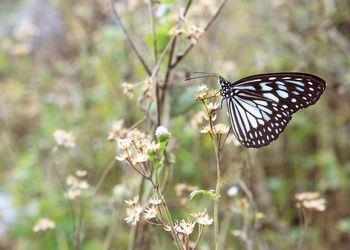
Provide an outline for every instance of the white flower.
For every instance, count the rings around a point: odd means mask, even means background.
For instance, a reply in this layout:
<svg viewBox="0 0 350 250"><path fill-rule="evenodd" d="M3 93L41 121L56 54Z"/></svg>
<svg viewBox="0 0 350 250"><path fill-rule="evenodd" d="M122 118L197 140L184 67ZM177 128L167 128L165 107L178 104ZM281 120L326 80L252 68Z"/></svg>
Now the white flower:
<svg viewBox="0 0 350 250"><path fill-rule="evenodd" d="M142 163L147 161L149 156L146 154L141 154L139 152L133 160L133 163Z"/></svg>
<svg viewBox="0 0 350 250"><path fill-rule="evenodd" d="M78 185L78 188L82 190L85 190L89 188L89 185L87 181L85 180L81 181L80 181Z"/></svg>
<svg viewBox="0 0 350 250"><path fill-rule="evenodd" d="M236 196L239 190L237 186L232 186L228 189L227 194L227 195L231 197Z"/></svg>
<svg viewBox="0 0 350 250"><path fill-rule="evenodd" d="M81 177L83 177L87 175L87 171L85 170L78 170L75 172L76 176Z"/></svg>
<svg viewBox="0 0 350 250"><path fill-rule="evenodd" d="M146 208L144 214L143 212L143 217L146 219L151 219L156 217L157 215L157 207L153 205L150 207Z"/></svg>
<svg viewBox="0 0 350 250"><path fill-rule="evenodd" d="M167 128L163 126L160 126L156 129L155 134L157 136L164 135L169 133Z"/></svg>
<svg viewBox="0 0 350 250"><path fill-rule="evenodd" d="M208 87L204 84L200 85L198 88L198 92L203 93L201 92L206 92L208 89Z"/></svg>
<svg viewBox="0 0 350 250"><path fill-rule="evenodd" d="M180 233L187 234L185 235L189 235L193 232L195 224L197 223L195 222L191 222L189 219L187 222L183 219L182 219L179 224L175 225L175 230Z"/></svg>
<svg viewBox="0 0 350 250"><path fill-rule="evenodd" d="M161 204L161 200L157 197L153 197L155 198L150 198L149 201L151 204L156 205L160 205Z"/></svg>
<svg viewBox="0 0 350 250"><path fill-rule="evenodd" d="M124 202L130 206L136 205L137 204L139 200L139 196L137 195L131 200L125 200Z"/></svg>
<svg viewBox="0 0 350 250"><path fill-rule="evenodd" d="M56 130L53 135L56 142L58 146L63 146L73 148L75 147L75 138L73 134L69 132L62 130Z"/></svg>
<svg viewBox="0 0 350 250"><path fill-rule="evenodd" d="M41 231L45 231L50 229L54 229L56 226L55 222L47 218L41 218L36 224L33 228L33 231L36 232Z"/></svg>
<svg viewBox="0 0 350 250"><path fill-rule="evenodd" d="M205 216L201 216L196 219L196 222L199 224L205 225L209 225L213 223L213 219L210 219L208 215L208 214L203 215Z"/></svg>
<svg viewBox="0 0 350 250"><path fill-rule="evenodd" d="M127 149L130 145L131 144L131 140L127 138L125 139L119 139L118 142L118 147L124 150L128 150Z"/></svg>
<svg viewBox="0 0 350 250"><path fill-rule="evenodd" d="M75 199L80 197L82 192L81 191L80 189L74 189L70 188L64 195L67 199L71 200L75 200Z"/></svg>
<svg viewBox="0 0 350 250"><path fill-rule="evenodd" d="M136 206L131 208L127 208L126 213L127 213L127 217L125 219L126 222L129 223L130 223L135 226L139 220L140 218L140 214L141 214L143 210L141 206Z"/></svg>

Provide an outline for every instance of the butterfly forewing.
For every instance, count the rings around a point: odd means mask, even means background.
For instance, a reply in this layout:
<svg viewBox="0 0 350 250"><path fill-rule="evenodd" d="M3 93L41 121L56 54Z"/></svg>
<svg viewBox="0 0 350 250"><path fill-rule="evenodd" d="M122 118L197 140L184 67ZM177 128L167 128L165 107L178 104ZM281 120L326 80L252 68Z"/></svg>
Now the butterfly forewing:
<svg viewBox="0 0 350 250"><path fill-rule="evenodd" d="M326 84L324 80L316 76L305 73L285 72L287 73L275 73L256 75L245 78L230 84L230 90L232 93L225 97L227 104L233 130L236 137L244 146L256 148L268 145L272 141L276 140L283 131L290 120L293 113L300 109L305 108L317 102L320 97L326 88Z"/></svg>
<svg viewBox="0 0 350 250"><path fill-rule="evenodd" d="M243 90L255 93L259 93L262 97L270 99L278 103L282 104L284 108L288 108L292 114L301 108L305 108L316 103L326 88L326 83L324 80L317 76L305 73L287 72L283 73L273 73L256 75L241 79L233 84L233 89Z"/></svg>

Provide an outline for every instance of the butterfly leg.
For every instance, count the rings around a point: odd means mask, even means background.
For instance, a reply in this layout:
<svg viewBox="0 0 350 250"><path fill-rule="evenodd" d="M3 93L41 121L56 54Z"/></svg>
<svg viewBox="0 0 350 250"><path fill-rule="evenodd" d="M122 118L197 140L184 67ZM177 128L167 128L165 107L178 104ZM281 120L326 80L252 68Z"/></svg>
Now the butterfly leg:
<svg viewBox="0 0 350 250"><path fill-rule="evenodd" d="M220 93L220 90L218 91L213 95L209 97L204 98L206 99L210 99L217 96L218 93Z"/></svg>
<svg viewBox="0 0 350 250"><path fill-rule="evenodd" d="M222 106L224 99L225 101L224 97L221 101L220 106L219 108L212 110L211 111L211 112L215 112L222 109Z"/></svg>

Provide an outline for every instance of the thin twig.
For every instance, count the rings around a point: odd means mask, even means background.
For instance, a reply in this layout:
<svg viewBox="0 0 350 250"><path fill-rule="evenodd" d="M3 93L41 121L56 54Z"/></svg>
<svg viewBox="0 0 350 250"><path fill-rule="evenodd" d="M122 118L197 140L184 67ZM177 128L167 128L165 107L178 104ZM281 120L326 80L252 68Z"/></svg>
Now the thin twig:
<svg viewBox="0 0 350 250"><path fill-rule="evenodd" d="M206 31L207 31L212 24L220 13L224 6L224 4L228 1L226 0L222 0L222 1L214 15L211 18L206 25L203 30ZM171 65L171 69L172 68L176 67L179 62L187 55L194 46L193 42L192 44L191 42L187 47L183 53L176 56L176 61Z"/></svg>
<svg viewBox="0 0 350 250"><path fill-rule="evenodd" d="M120 17L115 6L114 1L115 0L110 0L112 8L117 24L119 24L127 39L130 46L133 50L142 64L144 68L149 76L151 75L151 71L147 65L145 61L137 49L129 34Z"/></svg>
<svg viewBox="0 0 350 250"><path fill-rule="evenodd" d="M160 107L162 107L164 102L165 97L168 86L169 81L172 69L173 69L171 66L174 53L176 46L177 38L176 35L174 39L172 42L169 56L168 61L165 77L164 81L164 85L162 86L162 90L160 100ZM187 3L183 16L184 17L186 16L192 3L192 0L189 0ZM160 110L160 113L162 113L162 110Z"/></svg>

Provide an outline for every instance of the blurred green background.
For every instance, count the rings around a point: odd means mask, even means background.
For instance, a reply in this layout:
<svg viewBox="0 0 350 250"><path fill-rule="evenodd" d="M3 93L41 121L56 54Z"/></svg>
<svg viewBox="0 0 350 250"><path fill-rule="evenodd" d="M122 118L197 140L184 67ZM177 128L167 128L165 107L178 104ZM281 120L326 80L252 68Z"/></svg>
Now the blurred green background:
<svg viewBox="0 0 350 250"><path fill-rule="evenodd" d="M255 249L295 249L301 230L302 217L295 205L294 194L305 191L318 191L326 201L326 211L313 213L311 223L305 236L303 249L350 249L350 243L350 51L350 2L346 0L273 0L259 1L229 0L219 17L172 74L163 122L172 134L169 147L174 163L165 195L175 218L185 218L199 208L206 208L212 214L212 202L205 197L199 196L187 202L188 192L179 197L175 192L176 184L183 183L203 189L215 189L215 158L209 137L199 133L200 128L194 128L190 121L202 107L193 97L201 81L186 84L183 80L188 73L194 71L216 72L233 81L246 76L265 72L296 71L314 73L328 82L327 90L316 105L295 114L281 137L266 148L255 150L249 150L234 144L227 144L222 158L224 179L220 218L230 222L222 234L226 236L225 249L245 249L241 240L233 235L231 231L242 229L242 218L233 212L237 199L244 197L243 191L235 198L227 196L226 190L243 179L252 192L259 211L264 214L255 237ZM53 166L58 170L63 178L79 169L87 169L90 186L95 187L103 171L116 153L116 144L107 141L107 137L114 121L123 119L125 126L130 126L144 117L137 105L137 95L131 100L122 93L121 82L142 82L147 75L128 44L119 26L115 24L109 0L82 1L66 0L1 0L0 5L0 160L1 181L0 186L0 249L71 249L72 219L68 203ZM85 218L82 236L82 249L102 249L112 225L116 227L108 244L110 249L127 249L131 227L125 223L125 206L122 202L138 192L140 177L123 163L118 162L105 180ZM151 31L147 2L141 1L117 1L117 7L134 41L149 65L154 65ZM162 1L155 5L158 50L162 50L171 37L167 34L187 1ZM196 0L190 10L186 21L202 28L218 5L218 1ZM165 232L148 226L148 233L144 236L140 249L167 249L170 241ZM53 134L58 128L72 132L76 138L76 147L70 149L61 147L56 150ZM41 216L55 220L56 228L45 233L34 233L32 228ZM199 244L199 249L212 249L212 226L209 226ZM229 124L225 108L218 119ZM185 48L186 38L180 38L178 52ZM210 88L218 88L216 81L211 79L206 82ZM153 103L150 113L155 114L156 108ZM161 243L157 243L152 234L156 234ZM162 68L159 75L165 76Z"/></svg>

